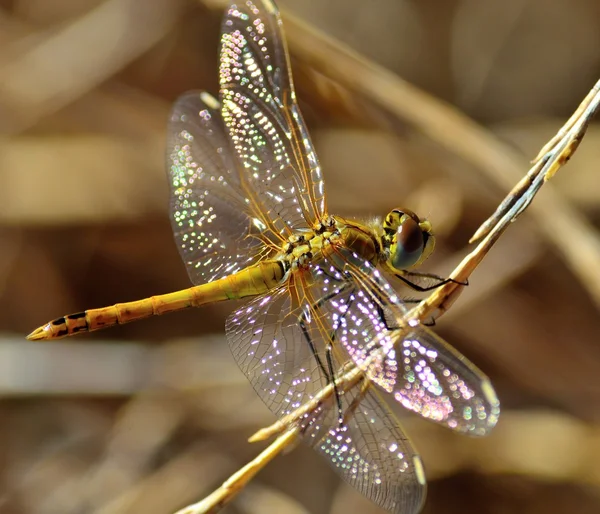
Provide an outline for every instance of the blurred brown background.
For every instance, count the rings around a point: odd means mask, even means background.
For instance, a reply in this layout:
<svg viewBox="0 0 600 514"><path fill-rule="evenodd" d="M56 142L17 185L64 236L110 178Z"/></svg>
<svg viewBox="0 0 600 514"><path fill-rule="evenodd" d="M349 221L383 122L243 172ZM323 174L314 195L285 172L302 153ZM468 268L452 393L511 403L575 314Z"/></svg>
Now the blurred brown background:
<svg viewBox="0 0 600 514"><path fill-rule="evenodd" d="M224 319L232 306L221 305L149 320L64 343L28 344L23 336L44 321L67 313L187 287L190 283L171 237L163 159L165 127L170 105L179 94L194 88L216 92L220 9L212 2L164 0L4 0L0 2L0 432L0 511L12 514L123 513L168 514L206 495L262 448L244 442L251 433L274 420L234 364L223 336ZM348 215L380 215L401 204L430 217L439 237L438 250L425 269L445 275L466 254L468 238L517 179L490 151L492 146L522 174L543 143L560 127L600 75L600 4L594 0L376 0L280 1L281 10L308 22L420 88L448 102L480 124L467 127L493 146L448 143L466 128L448 122L441 106L425 97L416 102L397 88L382 93L403 110L432 114L423 125L385 109L375 100L377 81L364 73L352 91L352 68L338 70L336 53L324 48L320 57L331 69L309 56L316 39L290 19L289 33L298 94L325 171L330 212ZM552 226L568 208L587 223L584 236L593 242L600 217L599 130L593 125L574 159L539 196L546 210L528 211L507 233L473 276L470 287L435 329L490 375L501 400L504 414L491 437L479 440L458 436L406 415L406 428L421 451L430 482L426 513L597 513L600 509L600 325L596 266L576 270L564 254L575 253L569 229L552 237ZM226 511L233 513L374 513L381 512L348 487L309 448L302 447L270 464Z"/></svg>

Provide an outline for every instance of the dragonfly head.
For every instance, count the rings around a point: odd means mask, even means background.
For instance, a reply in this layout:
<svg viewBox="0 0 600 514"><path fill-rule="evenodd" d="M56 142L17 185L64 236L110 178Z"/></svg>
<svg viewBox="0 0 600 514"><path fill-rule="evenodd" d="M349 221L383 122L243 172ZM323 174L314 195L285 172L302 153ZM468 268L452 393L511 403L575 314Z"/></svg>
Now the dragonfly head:
<svg viewBox="0 0 600 514"><path fill-rule="evenodd" d="M413 212L407 209L393 209L385 218L383 222L384 233L382 238L384 247L388 256L387 263L393 270L404 270L416 267L426 260L434 249L435 241L432 231L431 223L425 219L421 219Z"/></svg>

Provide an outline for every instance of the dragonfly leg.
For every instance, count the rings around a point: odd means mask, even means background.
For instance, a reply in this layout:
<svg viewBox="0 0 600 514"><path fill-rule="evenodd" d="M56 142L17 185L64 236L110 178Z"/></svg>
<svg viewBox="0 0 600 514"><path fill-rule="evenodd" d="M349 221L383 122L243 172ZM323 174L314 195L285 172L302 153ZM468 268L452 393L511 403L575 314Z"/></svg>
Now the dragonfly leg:
<svg viewBox="0 0 600 514"><path fill-rule="evenodd" d="M345 424L347 423L351 413L352 415L356 409L360 404L368 390L370 386L370 382L363 377L363 378L359 392L355 398L352 401L346 410L344 414L344 419L341 421Z"/></svg>
<svg viewBox="0 0 600 514"><path fill-rule="evenodd" d="M334 374L327 370L320 357L309 333L306 322L310 312L314 310L317 310L328 301L342 293L350 284L346 283L339 289L326 295L307 308L299 317L298 323L313 355L328 384L332 383L334 378ZM330 359L331 355L326 355L326 358ZM332 336L328 340L333 341Z"/></svg>
<svg viewBox="0 0 600 514"><path fill-rule="evenodd" d="M348 288L353 286L351 282L346 281L340 288L322 297L303 311L299 318L298 324L300 325L302 332L317 363L326 380L327 385L333 384L336 401L338 408L338 419L341 422L343 415L341 397L335 379L335 373L333 355L333 343L335 340L335 328L327 339L327 344L325 348L325 355L327 363L327 370L325 367L318 353L310 335L307 325L307 318L310 312L315 312L330 300L347 291ZM348 308L351 306L352 298L349 303Z"/></svg>
<svg viewBox="0 0 600 514"><path fill-rule="evenodd" d="M332 358L333 346L336 336L336 330L334 329L329 337L329 342L326 349L327 360L331 370L332 376L334 376L333 367L333 360ZM341 425L344 421L344 414L340 396L335 379L333 382L335 395L338 407L338 420ZM320 305L340 294L353 285L349 282L346 282L342 288L327 297L320 300ZM341 319L345 318L346 312L349 312L354 301L354 296L350 295L347 305L347 309L340 317Z"/></svg>
<svg viewBox="0 0 600 514"><path fill-rule="evenodd" d="M299 319L298 323L300 327L308 345L312 354L316 361L328 384L332 382L332 376L329 375L317 351L306 326L306 314L307 313L303 312Z"/></svg>
<svg viewBox="0 0 600 514"><path fill-rule="evenodd" d="M463 282L455 280L451 278L444 278L432 273L403 271L402 273L395 273L394 275L409 287L419 292L427 292L438 288L448 283L454 283L465 286L468 286L468 281ZM438 282L425 286L420 285L417 283L410 280L412 278L416 279L421 278L427 278Z"/></svg>
<svg viewBox="0 0 600 514"><path fill-rule="evenodd" d="M302 332L317 363L326 380L327 385L333 383L335 397L339 412L338 419L341 419L341 412L342 408L340 395L334 378L335 372L333 367L332 350L332 345L330 341L325 348L327 364L327 370L325 367L318 353L307 329L305 320L307 315L304 311L300 317L299 322Z"/></svg>
<svg viewBox="0 0 600 514"><path fill-rule="evenodd" d="M428 327L432 327L436 326L436 322L434 317L430 317L432 318L426 320L426 321L421 322L421 324Z"/></svg>
<svg viewBox="0 0 600 514"><path fill-rule="evenodd" d="M409 304L414 305L419 304L422 300L415 298L403 298L402 300L405 304ZM425 321L421 322L421 324L425 326L430 327L436 326L436 322L434 317L432 316L431 318Z"/></svg>
<svg viewBox="0 0 600 514"><path fill-rule="evenodd" d="M338 409L338 422L341 424L343 420L343 416L341 399L339 391L335 380L334 378L333 383L334 392ZM335 376L335 372L333 366L332 349L332 344L331 342L327 344L326 350L326 354L327 362L331 378Z"/></svg>

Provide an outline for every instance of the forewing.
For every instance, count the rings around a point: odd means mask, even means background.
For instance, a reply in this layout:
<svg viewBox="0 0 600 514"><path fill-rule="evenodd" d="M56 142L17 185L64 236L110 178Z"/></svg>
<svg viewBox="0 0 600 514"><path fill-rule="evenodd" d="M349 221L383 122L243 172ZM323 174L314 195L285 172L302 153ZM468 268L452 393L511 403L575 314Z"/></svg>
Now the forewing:
<svg viewBox="0 0 600 514"><path fill-rule="evenodd" d="M172 109L167 132L167 166L171 195L171 221L175 239L191 280L195 284L209 282L228 275L253 263L258 258L257 253L262 246L258 238L250 237L250 230L253 225L233 153L229 146L224 130L218 102L207 93L189 92L179 98Z"/></svg>
<svg viewBox="0 0 600 514"><path fill-rule="evenodd" d="M267 0L258 3L249 0L230 4L223 21L220 57L220 82L223 119L237 155L244 168L244 176L251 199L266 216L265 223L286 238L295 230L309 227L322 218L325 211L325 204L323 180L320 166L295 98L288 55L279 14L273 3Z"/></svg>
<svg viewBox="0 0 600 514"><path fill-rule="evenodd" d="M378 386L406 408L424 417L457 431L477 435L484 435L495 426L499 415L499 402L488 378L470 361L427 328L418 324L410 325L404 321L408 311L391 287L376 268L347 251L338 250L337 255L330 259L329 266L323 264L313 272L319 274L325 273L340 280L346 278L349 285L322 302L319 309L323 323L328 323L336 339L359 368ZM324 298L326 294L321 286L313 286L312 296Z"/></svg>
<svg viewBox="0 0 600 514"><path fill-rule="evenodd" d="M425 480L421 462L392 414L370 386L360 383L352 389L340 394L338 406L334 395L319 404L318 408L299 422L302 436L323 455L344 479L377 504L391 512L408 514L419 511L425 496ZM330 353L331 367L327 363L325 338L319 335L318 321L307 297L297 291L295 295L282 288L271 294L256 298L230 316L227 323L227 335L234 357L260 396L271 410L279 417L292 412L304 404L329 383L327 376L331 369L337 375L343 363L338 352Z"/></svg>

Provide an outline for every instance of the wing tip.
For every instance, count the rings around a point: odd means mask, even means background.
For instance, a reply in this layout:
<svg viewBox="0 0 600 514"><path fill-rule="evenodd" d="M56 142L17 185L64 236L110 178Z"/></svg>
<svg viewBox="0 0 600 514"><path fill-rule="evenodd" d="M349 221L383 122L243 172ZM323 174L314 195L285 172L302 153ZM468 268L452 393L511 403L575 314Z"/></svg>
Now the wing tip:
<svg viewBox="0 0 600 514"><path fill-rule="evenodd" d="M487 426L484 435L494 428L499 419L500 413L500 402L490 380L486 378L481 384L481 390L485 400L488 404L489 408L487 419Z"/></svg>
<svg viewBox="0 0 600 514"><path fill-rule="evenodd" d="M213 96L209 93L205 91L201 91L199 94L201 100L210 108L214 110L218 110L220 108L220 104L218 100Z"/></svg>
<svg viewBox="0 0 600 514"><path fill-rule="evenodd" d="M415 453L412 458L415 475L419 484L422 486L426 486L427 482L425 474L424 467L421 457Z"/></svg>

